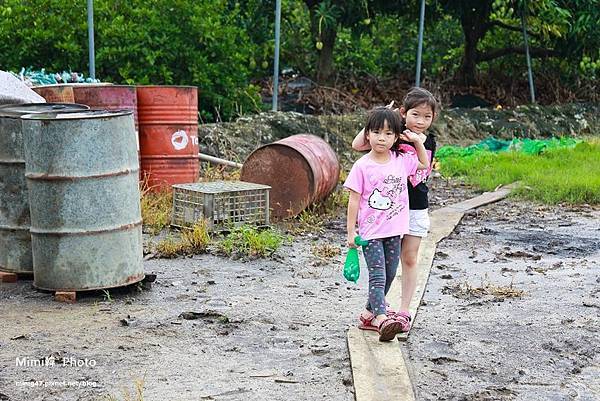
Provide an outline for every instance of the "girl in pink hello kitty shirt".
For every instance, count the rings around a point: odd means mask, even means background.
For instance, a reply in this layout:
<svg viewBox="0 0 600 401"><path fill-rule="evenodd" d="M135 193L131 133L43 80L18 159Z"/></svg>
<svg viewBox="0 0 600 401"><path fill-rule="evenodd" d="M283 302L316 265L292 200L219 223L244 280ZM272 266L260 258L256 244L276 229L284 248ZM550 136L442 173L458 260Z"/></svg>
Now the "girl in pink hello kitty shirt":
<svg viewBox="0 0 600 401"><path fill-rule="evenodd" d="M378 331L380 341L389 341L404 328L403 322L394 315L386 316L385 296L395 276L400 258L400 243L402 236L409 232L409 203L407 183L408 177L415 174L418 169L427 169L429 164L421 136L409 130L402 131L402 122L398 113L388 108L381 107L373 110L369 113L364 132L371 149L368 153L355 162L344 185L350 191L347 216L347 245L355 248L356 225L358 221L358 234L369 243L363 249L369 272L369 297L365 311L362 315L364 328ZM402 141L413 143L415 152L403 152L400 147Z"/></svg>
<svg viewBox="0 0 600 401"><path fill-rule="evenodd" d="M427 153L427 159L430 163L428 168L420 169L408 177L409 215L409 231L402 239L401 244L402 283L402 297L399 312L387 311L403 322L403 331L409 331L411 323L411 316L409 312L409 306L416 290L417 260L421 239L426 236L429 229L428 200L428 189L426 181L431 172L431 164L436 148L436 142L434 136L426 133L439 113L439 104L433 95L423 88L416 87L409 90L403 100L400 109L393 109L402 117L402 130L407 129L419 136L422 141ZM366 140L363 130L354 139L352 145L353 149L361 151L371 149L370 141ZM411 144L404 141L400 145L400 149L408 153L413 153L419 150ZM367 321L371 316L363 313L360 318L363 328L370 328ZM392 108L393 101L387 108Z"/></svg>

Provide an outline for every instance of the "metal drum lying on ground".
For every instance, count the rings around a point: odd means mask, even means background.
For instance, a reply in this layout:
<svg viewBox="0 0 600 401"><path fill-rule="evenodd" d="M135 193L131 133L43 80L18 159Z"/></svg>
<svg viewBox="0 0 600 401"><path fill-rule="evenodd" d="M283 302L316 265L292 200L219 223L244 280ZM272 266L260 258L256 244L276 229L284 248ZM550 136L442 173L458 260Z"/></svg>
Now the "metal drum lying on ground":
<svg viewBox="0 0 600 401"><path fill-rule="evenodd" d="M199 173L198 118L198 92L196 87L174 86L138 86L137 91L140 145L142 175L151 189L168 188L173 184L197 182Z"/></svg>
<svg viewBox="0 0 600 401"><path fill-rule="evenodd" d="M25 177L25 159L23 151L22 123L20 116L25 114L55 111L81 111L89 108L87 106L72 104L62 104L41 103L37 104L8 105L0 106L0 271L16 273L33 273L30 231L30 217L28 195Z"/></svg>
<svg viewBox="0 0 600 401"><path fill-rule="evenodd" d="M322 139L313 135L302 134L292 136L261 147L250 154L243 165L241 173L241 180L271 186L270 201L273 217L282 218L297 215L312 203L325 199L335 188L339 179L340 167L336 154L330 146Z"/></svg>
<svg viewBox="0 0 600 401"><path fill-rule="evenodd" d="M26 175L30 201L34 280L34 287L56 291L76 291L109 288L131 284L143 279L140 197L138 182L138 165L132 112L89 111L80 113L27 115L23 117L23 129L25 144Z"/></svg>

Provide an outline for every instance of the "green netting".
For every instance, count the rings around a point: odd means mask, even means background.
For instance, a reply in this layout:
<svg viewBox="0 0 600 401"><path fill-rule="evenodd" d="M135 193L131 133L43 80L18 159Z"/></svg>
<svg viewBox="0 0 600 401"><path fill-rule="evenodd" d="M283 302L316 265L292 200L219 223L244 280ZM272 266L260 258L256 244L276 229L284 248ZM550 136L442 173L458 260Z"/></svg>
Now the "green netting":
<svg viewBox="0 0 600 401"><path fill-rule="evenodd" d="M466 147L462 147L450 145L441 147L436 153L436 158L441 161L448 158L453 158L457 157L462 158L471 156L481 152L492 152L496 153L504 151L517 151L527 154L536 155L540 154L549 149L564 148L574 148L581 140L566 137L545 139L527 139L515 138L511 140L503 140L492 137L488 137L477 144Z"/></svg>

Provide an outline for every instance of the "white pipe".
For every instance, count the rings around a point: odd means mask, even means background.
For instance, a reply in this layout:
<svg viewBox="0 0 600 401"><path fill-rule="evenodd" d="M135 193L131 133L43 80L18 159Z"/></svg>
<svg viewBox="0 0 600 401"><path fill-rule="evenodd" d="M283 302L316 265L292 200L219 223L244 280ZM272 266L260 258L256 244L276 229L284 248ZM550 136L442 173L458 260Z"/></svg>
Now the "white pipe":
<svg viewBox="0 0 600 401"><path fill-rule="evenodd" d="M227 160L208 155L201 153L199 153L199 159L201 160L210 162L216 164L220 164L232 167L238 168L242 168L242 164Z"/></svg>

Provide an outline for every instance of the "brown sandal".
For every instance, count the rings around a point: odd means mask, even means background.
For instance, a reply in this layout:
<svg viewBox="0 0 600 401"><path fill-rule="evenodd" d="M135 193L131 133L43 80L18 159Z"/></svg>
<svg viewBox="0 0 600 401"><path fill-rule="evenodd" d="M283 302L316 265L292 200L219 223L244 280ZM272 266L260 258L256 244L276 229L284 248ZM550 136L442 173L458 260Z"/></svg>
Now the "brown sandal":
<svg viewBox="0 0 600 401"><path fill-rule="evenodd" d="M396 335L402 331L402 323L393 318L388 317L380 323L378 329L379 337L379 341L390 341L394 339Z"/></svg>

